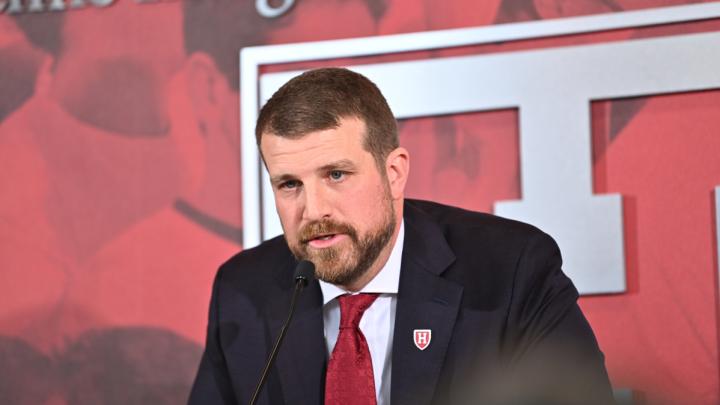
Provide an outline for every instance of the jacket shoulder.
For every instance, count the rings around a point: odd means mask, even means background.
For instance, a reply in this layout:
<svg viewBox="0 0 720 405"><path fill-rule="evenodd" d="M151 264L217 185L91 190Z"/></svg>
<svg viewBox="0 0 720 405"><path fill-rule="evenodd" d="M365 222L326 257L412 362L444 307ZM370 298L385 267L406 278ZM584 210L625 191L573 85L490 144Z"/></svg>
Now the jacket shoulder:
<svg viewBox="0 0 720 405"><path fill-rule="evenodd" d="M548 238L550 237L535 226L522 222L505 218L488 213L472 211L461 208L424 200L407 200L407 207L425 216L440 226L446 236L461 235L467 236L474 240L491 238L495 244L505 241L509 242L513 241L520 242L537 237Z"/></svg>
<svg viewBox="0 0 720 405"><path fill-rule="evenodd" d="M409 213L406 218L415 223L422 223L421 228L426 231L432 229L443 234L440 240L447 245L454 255L454 263L445 274L447 278L455 280L466 286L466 290L492 290L486 292L485 296L493 296L501 291L511 291L518 275L518 269L533 262L529 267L539 267L530 271L533 277L544 277L543 263L552 258L562 259L555 240L536 227L522 222L508 219L486 213L476 212L431 202L410 200L406 206Z"/></svg>
<svg viewBox="0 0 720 405"><path fill-rule="evenodd" d="M257 246L245 250L236 254L220 266L218 273L218 279L222 278L222 280L227 282L258 283L262 284L271 281L273 278L282 279L282 273L294 259L292 254L288 247L284 237L281 235L264 242Z"/></svg>

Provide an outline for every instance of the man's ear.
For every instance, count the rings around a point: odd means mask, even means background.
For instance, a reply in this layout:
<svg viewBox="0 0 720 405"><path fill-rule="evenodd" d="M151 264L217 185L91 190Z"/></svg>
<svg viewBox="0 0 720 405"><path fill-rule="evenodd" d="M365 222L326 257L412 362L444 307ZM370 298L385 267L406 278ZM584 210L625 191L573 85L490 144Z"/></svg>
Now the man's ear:
<svg viewBox="0 0 720 405"><path fill-rule="evenodd" d="M409 153L404 147L398 147L389 154L386 159L386 172L392 196L391 197L396 200L404 197L404 191L408 178L410 167L410 158Z"/></svg>
<svg viewBox="0 0 720 405"><path fill-rule="evenodd" d="M223 97L228 90L227 80L219 71L213 59L205 53L200 52L196 52L188 57L185 67L188 91L194 112L201 128L209 123L218 122L222 119Z"/></svg>

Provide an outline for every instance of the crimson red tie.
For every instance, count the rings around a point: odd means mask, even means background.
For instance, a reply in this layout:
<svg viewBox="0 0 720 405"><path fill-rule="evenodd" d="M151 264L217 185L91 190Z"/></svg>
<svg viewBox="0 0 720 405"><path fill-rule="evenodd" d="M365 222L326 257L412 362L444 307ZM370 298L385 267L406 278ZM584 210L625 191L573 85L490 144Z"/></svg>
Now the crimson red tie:
<svg viewBox="0 0 720 405"><path fill-rule="evenodd" d="M357 294L355 295L345 295L338 297L341 313L341 317L338 338L329 361L326 375L325 398L325 405L376 405L376 397L372 361L366 340L359 327L359 323L365 310L374 302L378 294Z"/></svg>

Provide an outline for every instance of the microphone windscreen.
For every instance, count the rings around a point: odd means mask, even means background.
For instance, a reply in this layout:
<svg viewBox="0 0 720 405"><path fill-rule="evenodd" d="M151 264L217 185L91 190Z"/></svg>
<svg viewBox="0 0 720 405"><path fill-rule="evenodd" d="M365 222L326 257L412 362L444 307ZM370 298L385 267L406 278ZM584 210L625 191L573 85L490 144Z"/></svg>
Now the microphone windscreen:
<svg viewBox="0 0 720 405"><path fill-rule="evenodd" d="M295 281L302 280L303 284L307 285L308 282L313 280L315 276L314 277L315 271L315 265L311 262L306 260L302 260L297 264L294 277Z"/></svg>

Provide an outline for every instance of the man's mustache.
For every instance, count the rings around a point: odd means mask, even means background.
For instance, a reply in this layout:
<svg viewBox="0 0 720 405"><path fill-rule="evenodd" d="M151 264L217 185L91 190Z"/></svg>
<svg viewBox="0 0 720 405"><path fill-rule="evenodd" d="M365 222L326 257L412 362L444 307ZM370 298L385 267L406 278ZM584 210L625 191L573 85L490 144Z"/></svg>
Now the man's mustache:
<svg viewBox="0 0 720 405"><path fill-rule="evenodd" d="M317 221L309 222L300 229L298 238L301 243L305 244L314 239L329 235L338 234L347 234L353 241L357 241L357 232L354 227L346 223L337 222L330 220L321 220Z"/></svg>

